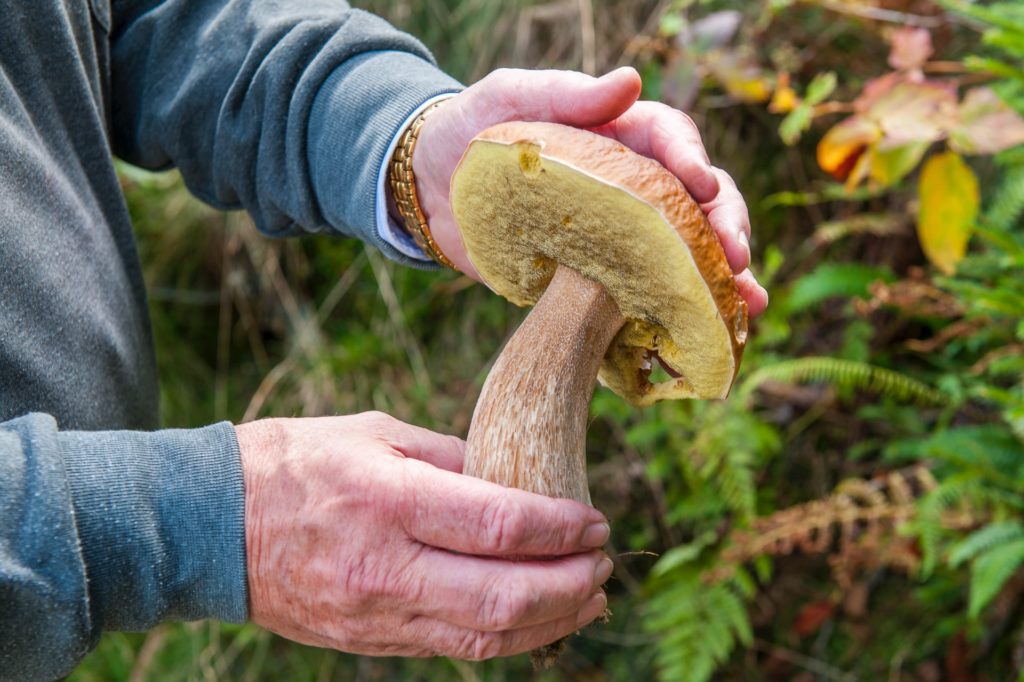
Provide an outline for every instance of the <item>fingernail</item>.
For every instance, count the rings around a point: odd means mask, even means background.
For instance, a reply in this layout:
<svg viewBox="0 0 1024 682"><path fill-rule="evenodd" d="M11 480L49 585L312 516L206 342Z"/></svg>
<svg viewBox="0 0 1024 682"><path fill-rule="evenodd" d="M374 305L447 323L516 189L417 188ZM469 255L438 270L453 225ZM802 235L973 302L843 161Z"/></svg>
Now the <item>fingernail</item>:
<svg viewBox="0 0 1024 682"><path fill-rule="evenodd" d="M586 528L582 536L581 543L584 547L595 548L603 546L608 540L610 536L610 526L606 523L597 523L591 525Z"/></svg>
<svg viewBox="0 0 1024 682"><path fill-rule="evenodd" d="M603 592L598 592L592 596L578 613L577 624L581 627L591 622L603 614L607 607L607 598Z"/></svg>
<svg viewBox="0 0 1024 682"><path fill-rule="evenodd" d="M746 250L749 255L750 249L749 240L745 231L740 230L738 234L737 238L739 242Z"/></svg>
<svg viewBox="0 0 1024 682"><path fill-rule="evenodd" d="M613 570L613 563L610 558L605 557L596 567L594 577L595 583L595 587L602 585L606 582L611 575Z"/></svg>

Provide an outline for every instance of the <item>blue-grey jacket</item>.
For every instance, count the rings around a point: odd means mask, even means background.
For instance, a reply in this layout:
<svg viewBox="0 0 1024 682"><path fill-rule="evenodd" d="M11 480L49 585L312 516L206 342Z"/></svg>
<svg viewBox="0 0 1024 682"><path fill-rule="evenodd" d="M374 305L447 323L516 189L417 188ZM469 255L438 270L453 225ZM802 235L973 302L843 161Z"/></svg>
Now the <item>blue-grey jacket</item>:
<svg viewBox="0 0 1024 682"><path fill-rule="evenodd" d="M164 619L218 618L241 622L247 615L242 478L234 430L227 423L194 430L156 431L158 389L145 293L129 218L113 166L112 154L147 168L179 167L191 191L214 206L249 210L259 229L272 236L308 231L359 236L399 261L406 259L376 234L374 217L376 179L388 145L405 119L426 99L460 87L436 68L423 45L380 20L334 0L0 0L0 679L50 679L66 674L94 646L103 630L148 628Z"/></svg>

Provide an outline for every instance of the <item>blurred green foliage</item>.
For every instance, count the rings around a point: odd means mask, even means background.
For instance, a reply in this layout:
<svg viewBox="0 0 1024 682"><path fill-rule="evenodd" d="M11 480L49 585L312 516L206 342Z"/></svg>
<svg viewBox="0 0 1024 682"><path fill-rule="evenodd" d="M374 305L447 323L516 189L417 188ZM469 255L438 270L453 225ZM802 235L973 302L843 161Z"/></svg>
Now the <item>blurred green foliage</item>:
<svg viewBox="0 0 1024 682"><path fill-rule="evenodd" d="M965 158L982 191L966 254L943 272L928 261L915 228L921 208L920 167L954 135L943 131L888 171L842 186L819 167L822 137L854 109L867 84L893 71L893 45L903 45L895 63L957 91L990 86L1012 109L1024 114L1024 12L1018 3L834 0L620 0L553 3L439 0L419 2L358 2L424 39L446 70L469 83L498 66L603 69L633 63L645 77L645 95L687 110L699 122L711 158L735 177L752 211L755 268L773 303L753 326L738 384L727 402L660 404L639 412L600 389L594 397L588 452L594 503L612 520L616 574L609 586L612 621L574 637L559 667L539 679L747 679L1024 679L1024 236L1024 154L1020 147ZM464 435L488 366L525 314L455 274L400 269L357 243L316 236L276 242L257 235L243 215L214 213L189 197L174 174L152 175L125 167L122 175L145 266L161 370L164 424L177 427L269 416L337 414L376 409L436 430ZM108 634L72 679L505 680L530 675L527 657L479 663L364 658L294 645L254 627L206 623L166 624L146 634ZM874 149L866 144L841 150L854 164Z"/></svg>

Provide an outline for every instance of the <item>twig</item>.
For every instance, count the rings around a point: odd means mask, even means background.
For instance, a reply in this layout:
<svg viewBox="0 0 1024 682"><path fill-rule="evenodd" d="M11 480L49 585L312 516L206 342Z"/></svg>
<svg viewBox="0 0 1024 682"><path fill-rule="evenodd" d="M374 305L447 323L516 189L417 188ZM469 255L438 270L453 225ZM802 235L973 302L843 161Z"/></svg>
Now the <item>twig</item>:
<svg viewBox="0 0 1024 682"><path fill-rule="evenodd" d="M808 671L830 680L837 680L841 682L855 682L856 676L833 667L821 661L792 650L784 648L763 640L755 638L753 642L752 648L798 666Z"/></svg>
<svg viewBox="0 0 1024 682"><path fill-rule="evenodd" d="M219 420L227 418L228 387L232 310L230 290L231 284L231 263L239 248L239 233L235 231L227 235L222 250L222 273L218 325L216 367L216 377L214 391L214 419Z"/></svg>
<svg viewBox="0 0 1024 682"><path fill-rule="evenodd" d="M251 398L242 418L242 423L255 420L259 414L264 404L278 384L296 366L294 355L299 346L294 345L288 355L269 372L265 376Z"/></svg>
<svg viewBox="0 0 1024 682"><path fill-rule="evenodd" d="M334 309L358 278L366 257L365 252L361 252L355 259L329 292L317 310L317 319L321 324L330 316Z"/></svg>
<svg viewBox="0 0 1024 682"><path fill-rule="evenodd" d="M839 13L877 21L923 28L937 28L949 23L947 15L944 14L932 17L913 14L865 5L841 2L837 0L821 0L820 4L825 8Z"/></svg>
<svg viewBox="0 0 1024 682"><path fill-rule="evenodd" d="M589 75L596 75L596 45L593 6L591 0L578 0L580 20L582 57L581 58L583 72Z"/></svg>
<svg viewBox="0 0 1024 682"><path fill-rule="evenodd" d="M854 103L849 103L833 101L829 101L817 105L813 107L813 116L816 117L838 113L853 113L855 109Z"/></svg>
<svg viewBox="0 0 1024 682"><path fill-rule="evenodd" d="M930 61L923 64L921 68L924 72L931 73L963 73L968 70L962 62L954 61Z"/></svg>
<svg viewBox="0 0 1024 682"><path fill-rule="evenodd" d="M622 552L615 554L615 558L638 556L646 556L658 558L660 554L650 551L643 550L639 551L630 551Z"/></svg>
<svg viewBox="0 0 1024 682"><path fill-rule="evenodd" d="M671 0L661 0L656 8L651 12L641 30L637 32L633 39L627 42L617 61L617 65L623 65L632 64L636 56L639 52L642 46L650 44L651 40L651 35L657 27L660 20L671 4Z"/></svg>
<svg viewBox="0 0 1024 682"><path fill-rule="evenodd" d="M136 657L129 675L130 682L143 682L148 679L147 670L161 648L167 637L167 624L159 626L148 633Z"/></svg>

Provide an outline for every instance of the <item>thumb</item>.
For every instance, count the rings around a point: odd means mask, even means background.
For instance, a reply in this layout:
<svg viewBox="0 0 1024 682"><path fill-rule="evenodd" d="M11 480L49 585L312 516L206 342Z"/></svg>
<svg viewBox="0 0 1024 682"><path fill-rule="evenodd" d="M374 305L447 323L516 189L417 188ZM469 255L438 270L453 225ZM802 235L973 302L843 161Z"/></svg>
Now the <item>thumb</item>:
<svg viewBox="0 0 1024 682"><path fill-rule="evenodd" d="M636 70L630 67L623 67L597 78L577 72L549 70L541 71L502 69L494 72L478 83L482 112L487 111L491 120L482 127L505 121L518 120L555 122L578 127L596 127L616 119L628 110L640 97L641 79Z"/></svg>

